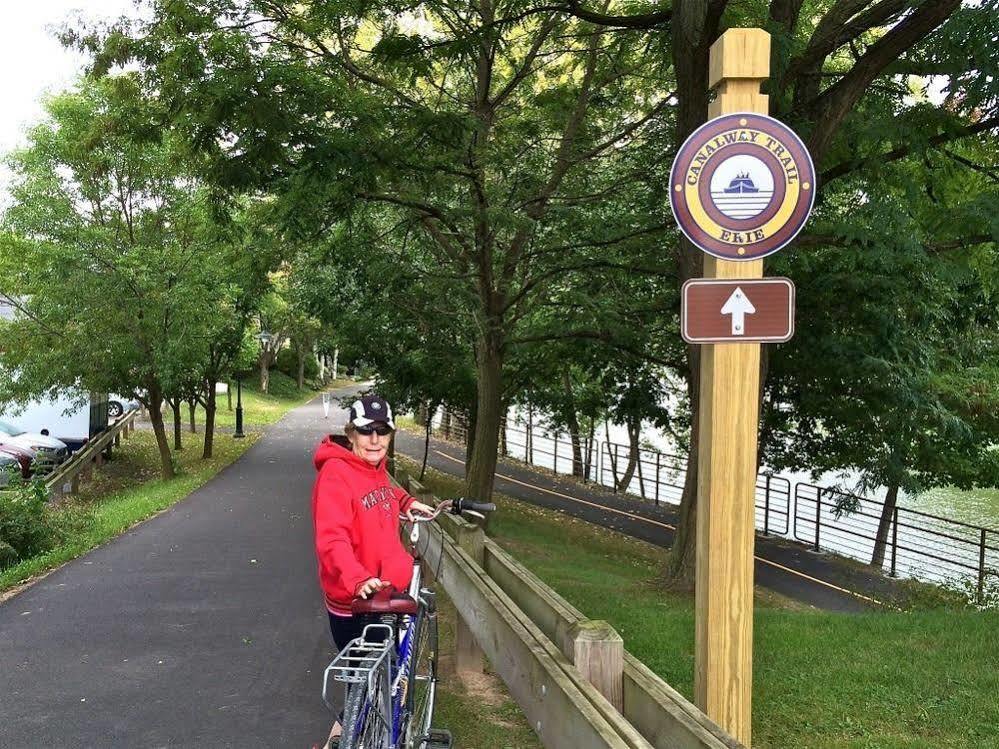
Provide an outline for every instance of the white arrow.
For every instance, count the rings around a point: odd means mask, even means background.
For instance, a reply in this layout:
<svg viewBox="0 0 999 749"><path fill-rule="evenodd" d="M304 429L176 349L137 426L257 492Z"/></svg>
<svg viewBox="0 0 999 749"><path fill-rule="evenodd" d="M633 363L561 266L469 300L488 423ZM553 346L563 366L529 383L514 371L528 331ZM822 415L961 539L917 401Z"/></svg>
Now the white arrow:
<svg viewBox="0 0 999 749"><path fill-rule="evenodd" d="M741 336L745 334L745 314L755 314L756 309L745 295L741 288L737 287L730 296L721 309L721 314L732 316L731 322L732 336Z"/></svg>

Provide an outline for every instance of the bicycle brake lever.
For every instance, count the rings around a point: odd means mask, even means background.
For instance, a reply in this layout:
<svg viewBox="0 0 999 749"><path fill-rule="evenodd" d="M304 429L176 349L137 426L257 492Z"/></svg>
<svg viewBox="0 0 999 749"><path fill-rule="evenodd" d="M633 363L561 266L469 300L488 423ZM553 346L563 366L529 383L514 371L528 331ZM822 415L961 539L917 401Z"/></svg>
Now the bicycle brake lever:
<svg viewBox="0 0 999 749"><path fill-rule="evenodd" d="M463 510L461 514L471 516L481 519L485 519L485 516L483 514L473 510Z"/></svg>

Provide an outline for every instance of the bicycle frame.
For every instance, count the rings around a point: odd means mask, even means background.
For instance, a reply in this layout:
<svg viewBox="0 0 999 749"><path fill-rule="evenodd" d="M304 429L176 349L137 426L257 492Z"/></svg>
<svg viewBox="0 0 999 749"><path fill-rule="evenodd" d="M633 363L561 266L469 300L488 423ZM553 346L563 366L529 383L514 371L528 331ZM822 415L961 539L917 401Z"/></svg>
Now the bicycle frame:
<svg viewBox="0 0 999 749"><path fill-rule="evenodd" d="M366 625L360 638L351 641L326 669L323 682L323 699L332 710L327 694L330 674L338 681L357 684L367 681L367 688L356 725L350 727L350 736L356 736L358 727L366 726L373 705L372 698L376 693L382 696L381 716L390 716L384 724L389 740L388 746L367 747L363 749L397 749L413 718L405 715L407 697L415 688L414 677L414 637L418 635L416 624L432 613L427 596L423 596L421 560L418 549L421 523L433 521L449 504L455 514L464 512L483 518L481 512L496 510L492 503L472 503L459 498L442 502L428 515L405 518L412 521L410 539L414 552L412 575L407 594L418 603L417 614L399 616L397 630L387 623ZM430 669L426 707L427 725L418 728L429 733L435 702L435 669ZM367 633L377 627L388 630L384 639L377 642L368 639ZM378 688L379 681L384 678L382 689ZM421 742L431 737L420 735Z"/></svg>
<svg viewBox="0 0 999 749"><path fill-rule="evenodd" d="M371 696L377 692L388 696L387 703L383 705L382 715L391 715L390 747L398 747L406 727L403 723L406 696L412 676L415 627L416 619L427 612L426 601L421 596L422 573L419 557L415 555L411 581L407 593L421 605L417 617L401 616L397 636L389 624L370 624L365 627L361 637L351 642L327 668L324 675L323 700L332 707L327 695L329 678L348 683L362 683L360 675L366 676L367 694L359 723L363 726L372 708ZM383 643L372 642L375 629L385 629ZM414 546L419 536L419 526L415 523L412 538ZM386 677L382 691L376 688L382 676ZM406 691L400 688L405 683ZM369 631L373 634L369 640Z"/></svg>

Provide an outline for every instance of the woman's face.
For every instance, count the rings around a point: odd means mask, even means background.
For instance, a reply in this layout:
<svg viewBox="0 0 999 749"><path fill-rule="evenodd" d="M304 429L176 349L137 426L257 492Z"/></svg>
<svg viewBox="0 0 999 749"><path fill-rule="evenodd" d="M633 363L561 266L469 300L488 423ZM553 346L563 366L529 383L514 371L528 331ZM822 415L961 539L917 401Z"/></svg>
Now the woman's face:
<svg viewBox="0 0 999 749"><path fill-rule="evenodd" d="M377 466L386 455L392 437L391 433L380 435L376 432L368 434L363 434L355 430L351 430L348 435L354 453L373 466Z"/></svg>

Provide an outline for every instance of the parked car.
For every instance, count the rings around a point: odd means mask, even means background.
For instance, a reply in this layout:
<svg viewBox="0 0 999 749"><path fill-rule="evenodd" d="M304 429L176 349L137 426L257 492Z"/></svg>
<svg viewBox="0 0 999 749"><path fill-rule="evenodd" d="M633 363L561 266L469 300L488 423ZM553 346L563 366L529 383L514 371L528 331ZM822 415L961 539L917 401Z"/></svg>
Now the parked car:
<svg viewBox="0 0 999 749"><path fill-rule="evenodd" d="M33 466L36 472L45 472L50 471L69 457L69 451L67 445L59 440L43 434L27 432L7 422L0 421L0 444L12 444L18 447L26 447L34 450L37 454L33 462Z"/></svg>
<svg viewBox="0 0 999 749"><path fill-rule="evenodd" d="M12 477L20 473L20 467L18 459L12 455L5 453L0 453L0 487L6 486L11 482Z"/></svg>
<svg viewBox="0 0 999 749"><path fill-rule="evenodd" d="M138 401L132 398L115 394L109 394L108 399L108 416L112 419L118 419L126 413L139 409L141 405Z"/></svg>
<svg viewBox="0 0 999 749"><path fill-rule="evenodd" d="M37 456L37 452L29 448L21 447L11 444L0 444L0 455L10 456L16 460L20 468L21 474L23 478L29 478L33 472L32 464Z"/></svg>
<svg viewBox="0 0 999 749"><path fill-rule="evenodd" d="M51 396L47 395L27 401L9 404L6 408L0 410L0 420L16 425L23 431L50 436L58 439L73 451L78 449L105 430L108 425L108 399L106 393L88 392L78 388L66 388Z"/></svg>

